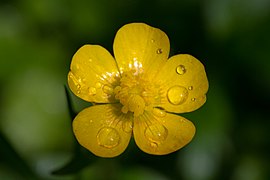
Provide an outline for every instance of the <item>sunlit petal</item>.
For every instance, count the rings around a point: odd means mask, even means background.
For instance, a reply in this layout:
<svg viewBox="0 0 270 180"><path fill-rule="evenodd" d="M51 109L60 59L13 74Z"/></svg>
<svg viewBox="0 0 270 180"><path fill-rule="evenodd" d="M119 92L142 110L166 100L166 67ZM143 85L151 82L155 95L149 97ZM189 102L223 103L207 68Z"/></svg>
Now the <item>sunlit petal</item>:
<svg viewBox="0 0 270 180"><path fill-rule="evenodd" d="M198 60L190 55L185 54L181 55L177 55L170 58L165 65L160 71L153 82L160 85L160 97L158 106L163 108L168 111L172 112L181 113L193 111L201 107L205 103L206 99L206 94L208 90L208 82L205 70L203 64Z"/></svg>
<svg viewBox="0 0 270 180"><path fill-rule="evenodd" d="M79 143L94 154L101 157L113 157L117 156L123 152L126 148L129 142L132 132L132 127L133 127L131 114L123 114L121 111L121 106L118 104L109 104L105 105L96 105L85 109L79 113L76 117L73 122L73 130L76 137Z"/></svg>
<svg viewBox="0 0 270 180"><path fill-rule="evenodd" d="M74 94L83 99L90 102L96 102L100 103L113 102L115 101L113 94L113 89L119 82L119 73L114 59L108 51L102 47L97 45L85 45L77 51L73 57L70 68L70 71L68 75L68 83L70 88Z"/></svg>
<svg viewBox="0 0 270 180"><path fill-rule="evenodd" d="M134 119L134 131L133 129L135 141L139 148L143 151L150 154L158 155L162 155L171 153L181 148L187 144L191 141L195 133L195 127L193 123L183 117L168 113L162 110L156 108L151 111L145 113L145 114Z"/></svg>
<svg viewBox="0 0 270 180"><path fill-rule="evenodd" d="M152 27L142 23L132 23L124 26L120 28L116 35L113 46L115 58L117 62L120 72L123 72L132 70L134 73L134 75L141 73L147 74L148 78L153 78L160 68L166 61L168 57L170 48L168 36L164 32L159 29Z"/></svg>

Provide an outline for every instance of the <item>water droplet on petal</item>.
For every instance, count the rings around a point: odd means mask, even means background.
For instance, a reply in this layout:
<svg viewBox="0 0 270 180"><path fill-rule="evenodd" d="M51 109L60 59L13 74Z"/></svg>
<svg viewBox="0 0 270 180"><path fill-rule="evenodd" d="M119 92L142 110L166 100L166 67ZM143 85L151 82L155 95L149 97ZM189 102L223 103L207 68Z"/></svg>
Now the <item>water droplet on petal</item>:
<svg viewBox="0 0 270 180"><path fill-rule="evenodd" d="M159 54L161 54L163 52L162 49L158 48L160 49L157 49L156 53Z"/></svg>
<svg viewBox="0 0 270 180"><path fill-rule="evenodd" d="M174 105L178 105L184 103L186 100L188 96L188 92L186 88L181 86L174 86L170 88L167 92L167 97L170 103Z"/></svg>
<svg viewBox="0 0 270 180"><path fill-rule="evenodd" d="M77 95L78 94L80 94L81 90L81 86L80 82L81 84L81 79L76 77L73 73L73 72L70 71L68 76L68 80L70 84L71 83L70 85L76 88Z"/></svg>
<svg viewBox="0 0 270 180"><path fill-rule="evenodd" d="M105 127L101 129L100 129L97 135L97 141L100 146L110 149L117 146L118 145L120 140L120 136L116 129L109 127Z"/></svg>
<svg viewBox="0 0 270 180"><path fill-rule="evenodd" d="M133 124L132 121L124 121L122 125L123 130L128 133L130 133L131 132L133 128Z"/></svg>
<svg viewBox="0 0 270 180"><path fill-rule="evenodd" d="M192 91L190 90L193 90L193 86L189 86L188 89L188 90Z"/></svg>
<svg viewBox="0 0 270 180"><path fill-rule="evenodd" d="M165 117L166 116L166 112L165 111L158 108L154 108L153 111L152 111L155 116L161 117Z"/></svg>
<svg viewBox="0 0 270 180"><path fill-rule="evenodd" d="M92 87L89 87L88 89L89 95L96 95L96 88Z"/></svg>
<svg viewBox="0 0 270 180"><path fill-rule="evenodd" d="M146 128L144 133L146 138L153 143L159 144L167 138L168 134L168 130L163 125L159 123L155 123L155 124L150 125Z"/></svg>
<svg viewBox="0 0 270 180"><path fill-rule="evenodd" d="M95 84L96 88L101 88L102 84L99 82L98 82Z"/></svg>
<svg viewBox="0 0 270 180"><path fill-rule="evenodd" d="M196 100L196 98L192 98L191 101L195 102Z"/></svg>
<svg viewBox="0 0 270 180"><path fill-rule="evenodd" d="M153 39L151 39L151 42L154 43L156 41Z"/></svg>
<svg viewBox="0 0 270 180"><path fill-rule="evenodd" d="M177 74L181 75L185 74L186 70L186 69L184 65L180 65L176 67L176 70Z"/></svg>
<svg viewBox="0 0 270 180"><path fill-rule="evenodd" d="M81 90L81 85L79 84L78 83L76 87L77 89L77 93L80 94Z"/></svg>

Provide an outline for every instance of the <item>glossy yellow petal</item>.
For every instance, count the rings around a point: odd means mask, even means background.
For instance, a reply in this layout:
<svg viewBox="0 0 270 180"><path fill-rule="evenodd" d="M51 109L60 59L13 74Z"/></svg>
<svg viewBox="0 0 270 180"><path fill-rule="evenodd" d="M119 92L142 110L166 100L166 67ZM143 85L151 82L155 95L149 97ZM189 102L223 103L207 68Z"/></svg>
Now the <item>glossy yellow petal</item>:
<svg viewBox="0 0 270 180"><path fill-rule="evenodd" d="M170 112L181 113L193 111L199 108L205 103L206 99L206 94L208 90L208 82L205 70L203 64L193 56L185 54L181 55L177 55L170 58L160 72L155 79L155 83L160 85L160 90L161 94L160 97L159 106Z"/></svg>
<svg viewBox="0 0 270 180"><path fill-rule="evenodd" d="M71 62L70 71L68 75L68 83L70 88L74 94L83 99L90 102L104 103L111 102L115 101L113 94L113 89L119 82L119 73L114 59L108 51L102 47L97 45L84 45L77 51L73 57Z"/></svg>
<svg viewBox="0 0 270 180"><path fill-rule="evenodd" d="M76 137L79 143L94 154L101 157L114 157L120 155L126 148L129 142L131 136L132 130L132 118L131 114L123 114L121 111L121 106L118 104L108 104L106 105L96 105L85 109L78 114L75 118L73 122L73 130Z"/></svg>
<svg viewBox="0 0 270 180"><path fill-rule="evenodd" d="M134 119L134 130L133 130L135 141L139 148L143 151L150 154L158 155L162 155L171 153L181 148L187 144L191 141L195 133L195 128L192 122L180 116L168 113L159 109L155 108L151 113L150 111L143 113L145 114Z"/></svg>
<svg viewBox="0 0 270 180"><path fill-rule="evenodd" d="M159 29L152 27L142 23L132 23L124 26L120 28L116 35L113 46L115 58L117 62L120 72L124 72L132 70L136 74L142 73L147 74L147 77L151 79L157 72L160 68L166 61L168 57L170 48L168 36L164 32Z"/></svg>

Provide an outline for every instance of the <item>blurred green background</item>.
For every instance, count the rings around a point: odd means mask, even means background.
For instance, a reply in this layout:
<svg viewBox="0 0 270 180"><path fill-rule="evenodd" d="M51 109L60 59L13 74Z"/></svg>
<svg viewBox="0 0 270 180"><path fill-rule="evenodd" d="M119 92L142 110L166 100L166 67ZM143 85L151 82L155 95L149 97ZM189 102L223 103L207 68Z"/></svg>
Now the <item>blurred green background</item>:
<svg viewBox="0 0 270 180"><path fill-rule="evenodd" d="M0 168L0 179L99 179L142 180L164 180L168 179L201 180L229 179L236 180L261 180L270 179L270 146L269 133L270 123L268 114L270 105L270 0L264 0L109 0L85 0L81 1L63 0L1 0L0 5ZM133 142L121 156L113 159L104 159L95 157L89 152L80 147L73 136L71 126L72 119L69 114L68 101L65 91L66 78L72 56L78 48L85 44L99 44L112 52L112 44L116 32L121 26L131 22L143 22L163 30L169 36L171 45L171 54L188 53L200 59L205 66L210 85L207 103L200 109L192 113L182 115L191 120L197 126L197 132L193 141L181 150L166 156L151 156L140 151ZM89 105L68 93L76 112Z"/></svg>

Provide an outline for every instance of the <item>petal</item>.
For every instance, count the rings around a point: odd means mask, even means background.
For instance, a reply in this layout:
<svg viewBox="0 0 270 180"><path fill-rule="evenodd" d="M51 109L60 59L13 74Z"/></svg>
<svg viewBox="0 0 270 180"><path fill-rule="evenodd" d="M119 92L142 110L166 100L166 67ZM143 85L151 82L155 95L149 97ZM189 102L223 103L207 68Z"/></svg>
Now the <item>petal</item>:
<svg viewBox="0 0 270 180"><path fill-rule="evenodd" d="M119 29L116 35L113 46L115 58L117 62L119 69L121 73L127 71L132 70L136 73L147 73L148 78L154 77L156 73L159 69L166 61L168 57L170 48L168 36L164 32L159 29L152 27L142 23L132 23L126 25Z"/></svg>
<svg viewBox="0 0 270 180"><path fill-rule="evenodd" d="M181 113L193 111L199 108L205 103L206 99L206 94L208 90L208 82L205 70L203 64L193 56L184 54L171 57L167 62L155 79L155 83L160 85L161 98L160 99L160 107L161 107L170 112Z"/></svg>
<svg viewBox="0 0 270 180"><path fill-rule="evenodd" d="M132 130L132 118L131 114L125 114L121 113L121 106L118 104L108 104L106 105L96 105L85 109L78 114L75 118L73 122L73 130L76 137L79 143L84 147L90 151L97 156L104 157L114 157L120 155L126 148L129 142L131 136Z"/></svg>
<svg viewBox="0 0 270 180"><path fill-rule="evenodd" d="M83 99L90 102L104 103L111 102L115 101L114 97L112 94L114 86L116 86L119 81L119 73L114 59L108 51L102 47L97 45L84 45L77 51L73 57L71 62L70 71L68 75L68 83L70 88L74 94Z"/></svg>
<svg viewBox="0 0 270 180"><path fill-rule="evenodd" d="M134 130L133 130L135 141L139 148L143 151L150 154L161 155L168 154L178 150L187 144L191 141L195 133L195 128L193 123L183 117L168 113L157 108L152 111L145 112L145 114L135 119L134 120Z"/></svg>

